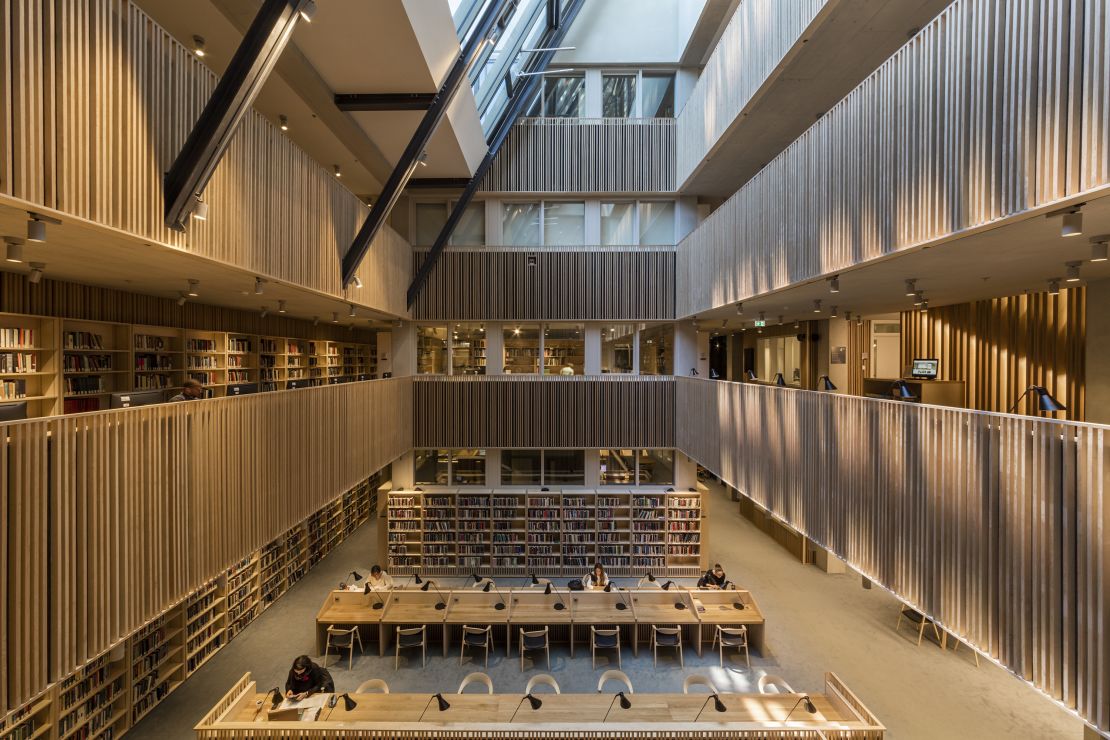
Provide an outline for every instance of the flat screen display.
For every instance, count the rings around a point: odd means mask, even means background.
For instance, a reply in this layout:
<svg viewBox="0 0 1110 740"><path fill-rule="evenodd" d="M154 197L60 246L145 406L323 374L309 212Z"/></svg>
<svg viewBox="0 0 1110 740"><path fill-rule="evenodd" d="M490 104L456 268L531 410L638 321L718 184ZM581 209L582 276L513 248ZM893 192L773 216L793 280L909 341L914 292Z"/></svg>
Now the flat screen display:
<svg viewBox="0 0 1110 740"><path fill-rule="evenodd" d="M925 359L915 358L912 363L911 375L913 378L930 379L935 379L937 375L939 362L937 359Z"/></svg>

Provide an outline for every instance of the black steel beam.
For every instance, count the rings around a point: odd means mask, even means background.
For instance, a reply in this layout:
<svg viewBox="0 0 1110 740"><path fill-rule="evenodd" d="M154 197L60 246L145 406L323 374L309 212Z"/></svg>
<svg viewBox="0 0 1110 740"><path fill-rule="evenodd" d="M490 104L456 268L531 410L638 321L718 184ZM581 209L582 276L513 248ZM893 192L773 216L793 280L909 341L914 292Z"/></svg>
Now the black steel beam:
<svg viewBox="0 0 1110 740"><path fill-rule="evenodd" d="M520 77L514 85L510 83L512 97L509 104L494 130L488 150L477 170L456 201L434 244L428 252L407 291L407 306L411 309L440 255L517 120L537 91L544 78L540 73ZM557 25L549 27L535 45L539 48L551 49L560 45L583 4L583 0L570 0L565 5L559 0L548 0L548 20L558 19ZM521 72L538 73L547 68L554 55L554 51L535 52ZM565 12L561 12L561 6L565 7Z"/></svg>
<svg viewBox="0 0 1110 740"><path fill-rule="evenodd" d="M436 97L436 93L397 93L363 94L336 94L334 98L336 106L342 111L361 112L396 111L423 111L429 108Z"/></svg>
<svg viewBox="0 0 1110 740"><path fill-rule="evenodd" d="M264 84L290 38L299 17L299 12L310 0L266 0L251 25L165 178L164 188L165 222L168 227L183 231L196 197L202 193L224 153L238 125Z"/></svg>
<svg viewBox="0 0 1110 740"><path fill-rule="evenodd" d="M407 185L407 189L411 190L418 189L461 189L466 187L470 183L470 178L411 178Z"/></svg>
<svg viewBox="0 0 1110 740"><path fill-rule="evenodd" d="M384 224L403 191L438 125L457 91L466 83L469 69L480 54L497 20L510 0L493 0L486 8L426 112L424 117L403 153L342 260L342 283L345 287L352 279L374 238Z"/></svg>

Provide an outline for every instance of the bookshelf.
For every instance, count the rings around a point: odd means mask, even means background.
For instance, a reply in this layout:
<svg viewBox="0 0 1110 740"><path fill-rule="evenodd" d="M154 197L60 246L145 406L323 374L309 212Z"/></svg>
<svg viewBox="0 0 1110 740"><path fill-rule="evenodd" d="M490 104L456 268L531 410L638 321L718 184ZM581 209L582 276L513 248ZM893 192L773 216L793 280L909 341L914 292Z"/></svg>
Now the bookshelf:
<svg viewBox="0 0 1110 740"><path fill-rule="evenodd" d="M267 392L285 388L287 366L286 339L277 337L259 337L259 345L258 350L260 391Z"/></svg>
<svg viewBox="0 0 1110 740"><path fill-rule="evenodd" d="M289 388L289 381L295 381L301 384L308 380L309 364L308 342L304 340L289 339L286 343L286 370L285 377Z"/></svg>
<svg viewBox="0 0 1110 740"><path fill-rule="evenodd" d="M28 416L44 416L59 413L59 372L58 349L60 342L58 320L24 315L0 314L0 403L22 401L28 403Z"/></svg>
<svg viewBox="0 0 1110 740"><path fill-rule="evenodd" d="M546 491L506 488L492 490L437 488L426 491L391 491L387 511L389 568L405 576L417 571L434 576L474 572L505 576L535 574L580 576L599 560L613 575L638 575L649 570L657 575L688 576L701 574L701 503L699 494L666 492L661 489L570 489Z"/></svg>
<svg viewBox="0 0 1110 740"><path fill-rule="evenodd" d="M63 320L62 325L62 378L63 406L65 413L107 409L110 393L131 389L130 366L130 326L105 322Z"/></svg>
<svg viewBox="0 0 1110 740"><path fill-rule="evenodd" d="M186 676L191 675L209 660L224 643L226 628L226 599L220 578L205 585L192 597L186 601L185 613L186 661Z"/></svg>
<svg viewBox="0 0 1110 740"><path fill-rule="evenodd" d="M255 552L230 568L226 575L226 588L227 638L229 641L261 612L261 569L260 564L261 552Z"/></svg>
<svg viewBox="0 0 1110 740"><path fill-rule="evenodd" d="M126 729L130 712L128 671L129 667L125 650L118 650L101 656L61 681L58 686L55 734L57 740L96 738L101 736L112 737Z"/></svg>
<svg viewBox="0 0 1110 740"><path fill-rule="evenodd" d="M533 374L538 372L539 352L538 341L533 339L529 340L513 339L506 338L504 350L504 372L514 374Z"/></svg>
<svg viewBox="0 0 1110 740"><path fill-rule="evenodd" d="M11 712L0 721L0 740L33 740L47 737L52 728L53 692L48 693Z"/></svg>
<svg viewBox="0 0 1110 740"><path fill-rule="evenodd" d="M133 329L133 352L132 365L134 373L133 388L137 390L168 389L180 387L184 379L184 331L160 327L136 325Z"/></svg>
<svg viewBox="0 0 1110 740"><path fill-rule="evenodd" d="M184 657L185 649L183 606L179 604L141 629L130 639L131 663L131 725L139 721L181 684L185 677Z"/></svg>
<svg viewBox="0 0 1110 740"><path fill-rule="evenodd" d="M230 333L226 337L227 354L226 358L227 378L227 385L259 382L259 356L258 352L259 338L254 336Z"/></svg>
<svg viewBox="0 0 1110 740"><path fill-rule="evenodd" d="M227 335L219 332L207 332L188 330L185 334L185 361L186 377L196 380L203 384L210 395L214 396L223 395L226 389L226 345Z"/></svg>
<svg viewBox="0 0 1110 740"><path fill-rule="evenodd" d="M576 375L584 374L585 355L584 340L573 340L545 339L544 346L544 356L543 373L548 374L559 374L563 367L571 367Z"/></svg>
<svg viewBox="0 0 1110 740"><path fill-rule="evenodd" d="M459 375L481 375L487 373L487 347L485 339L467 338L455 338L452 343L452 374Z"/></svg>

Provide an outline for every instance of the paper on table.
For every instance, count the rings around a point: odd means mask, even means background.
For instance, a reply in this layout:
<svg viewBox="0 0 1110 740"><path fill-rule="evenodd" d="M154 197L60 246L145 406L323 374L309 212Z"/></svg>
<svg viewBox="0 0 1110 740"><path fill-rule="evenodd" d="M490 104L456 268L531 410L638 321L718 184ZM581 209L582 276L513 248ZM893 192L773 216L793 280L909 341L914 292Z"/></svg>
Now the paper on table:
<svg viewBox="0 0 1110 740"><path fill-rule="evenodd" d="M321 709L319 708L309 708L304 711L300 717L300 721L305 722L309 722L316 721Z"/></svg>
<svg viewBox="0 0 1110 740"><path fill-rule="evenodd" d="M318 693L299 701L291 699L285 699L282 703L279 709L296 709L321 708L325 706L331 695L323 693Z"/></svg>

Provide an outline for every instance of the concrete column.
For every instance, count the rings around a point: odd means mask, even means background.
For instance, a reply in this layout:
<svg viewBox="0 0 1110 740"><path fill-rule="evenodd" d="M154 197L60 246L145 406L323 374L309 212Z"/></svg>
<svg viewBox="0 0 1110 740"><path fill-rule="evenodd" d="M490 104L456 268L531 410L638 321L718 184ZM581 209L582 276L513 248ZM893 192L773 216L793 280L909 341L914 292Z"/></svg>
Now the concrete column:
<svg viewBox="0 0 1110 740"><path fill-rule="evenodd" d="M601 374L602 359L601 358L601 327L597 325L586 324L584 331L585 350L584 355L584 371L586 375L597 375Z"/></svg>
<svg viewBox="0 0 1110 740"><path fill-rule="evenodd" d="M697 488L697 463L691 458L680 452L676 451L675 456L675 490L682 491L692 487Z"/></svg>
<svg viewBox="0 0 1110 740"><path fill-rule="evenodd" d="M392 373L392 332L382 331L377 333L376 337L377 345L377 373L379 378L384 376L385 373Z"/></svg>
<svg viewBox="0 0 1110 740"><path fill-rule="evenodd" d="M416 332L415 324L406 321L402 326L394 328L391 333L392 359L392 370L394 377L404 377L416 375L417 359Z"/></svg>
<svg viewBox="0 0 1110 740"><path fill-rule="evenodd" d="M845 358L847 361L847 353L849 326L848 322L844 320L829 320L828 325L828 353L832 353L839 347L845 347ZM846 393L849 379L848 370L848 364L833 364L829 362L828 367L828 374L831 381L837 388L837 393Z"/></svg>
<svg viewBox="0 0 1110 740"><path fill-rule="evenodd" d="M596 487L600 485L600 450L594 449L586 449L584 452L584 479L586 487Z"/></svg>
<svg viewBox="0 0 1110 740"><path fill-rule="evenodd" d="M504 370L503 339L503 324L499 322L487 322L485 326L487 363L486 373L491 375L496 374L503 374Z"/></svg>
<svg viewBox="0 0 1110 740"><path fill-rule="evenodd" d="M689 376L691 368L699 368L699 373L703 372L699 367L699 334L694 330L692 321L684 321L675 323L674 376ZM703 376L707 375L708 370L706 366ZM705 335L707 351L708 335Z"/></svg>
<svg viewBox="0 0 1110 740"><path fill-rule="evenodd" d="M392 465L391 473L393 486L394 489L411 489L415 485L414 480L414 453L410 450L398 458Z"/></svg>
<svg viewBox="0 0 1110 740"><path fill-rule="evenodd" d="M501 453L500 449L486 449L486 487L495 488L501 486L500 465Z"/></svg>

